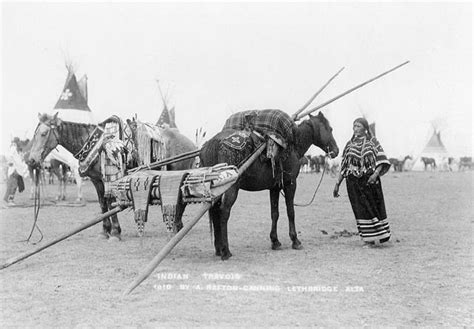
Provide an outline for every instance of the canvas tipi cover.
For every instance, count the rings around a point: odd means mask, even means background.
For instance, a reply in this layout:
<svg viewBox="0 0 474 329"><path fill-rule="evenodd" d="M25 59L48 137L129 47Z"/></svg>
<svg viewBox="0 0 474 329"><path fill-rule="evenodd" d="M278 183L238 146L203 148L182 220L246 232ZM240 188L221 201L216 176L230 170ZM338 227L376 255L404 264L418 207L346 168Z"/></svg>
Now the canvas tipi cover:
<svg viewBox="0 0 474 329"><path fill-rule="evenodd" d="M441 132L434 129L433 133L431 137L424 148L421 152L417 157L412 169L415 170L424 170L424 165L422 161L422 157L426 157L435 159L437 165L441 164L445 158L449 158L449 153L443 143L441 139Z"/></svg>
<svg viewBox="0 0 474 329"><path fill-rule="evenodd" d="M59 118L65 121L90 124L95 124L93 115L88 105L87 98L87 78L85 77L78 82L74 73L71 69L68 69L68 76L62 91L56 104L52 112L53 114L58 113Z"/></svg>

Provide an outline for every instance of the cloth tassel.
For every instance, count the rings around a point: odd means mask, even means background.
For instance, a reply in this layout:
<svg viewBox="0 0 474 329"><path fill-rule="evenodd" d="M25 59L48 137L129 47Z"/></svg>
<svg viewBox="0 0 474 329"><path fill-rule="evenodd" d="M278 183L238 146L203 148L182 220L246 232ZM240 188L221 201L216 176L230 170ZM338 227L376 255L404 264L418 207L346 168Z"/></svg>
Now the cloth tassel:
<svg viewBox="0 0 474 329"><path fill-rule="evenodd" d="M173 233L175 233L176 228L175 221L177 210L177 206L175 205L163 205L162 208L163 217L163 221L165 224L168 232Z"/></svg>

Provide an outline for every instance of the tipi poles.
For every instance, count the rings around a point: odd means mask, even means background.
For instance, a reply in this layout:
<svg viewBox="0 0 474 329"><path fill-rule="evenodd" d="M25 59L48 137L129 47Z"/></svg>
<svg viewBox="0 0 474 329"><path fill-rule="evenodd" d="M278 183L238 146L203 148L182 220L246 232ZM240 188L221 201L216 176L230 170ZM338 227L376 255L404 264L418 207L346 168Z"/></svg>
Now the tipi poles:
<svg viewBox="0 0 474 329"><path fill-rule="evenodd" d="M296 119L297 120L298 120L307 115L321 108L350 93L379 78L405 65L409 63L409 61L407 61L385 72L354 87L331 99L311 109L299 114Z"/></svg>
<svg viewBox="0 0 474 329"><path fill-rule="evenodd" d="M340 72L345 68L343 66L339 71L328 80L325 85L322 86L302 107L291 116L292 120L296 120L296 119L300 113L306 109L314 100L329 84L332 80L338 76Z"/></svg>

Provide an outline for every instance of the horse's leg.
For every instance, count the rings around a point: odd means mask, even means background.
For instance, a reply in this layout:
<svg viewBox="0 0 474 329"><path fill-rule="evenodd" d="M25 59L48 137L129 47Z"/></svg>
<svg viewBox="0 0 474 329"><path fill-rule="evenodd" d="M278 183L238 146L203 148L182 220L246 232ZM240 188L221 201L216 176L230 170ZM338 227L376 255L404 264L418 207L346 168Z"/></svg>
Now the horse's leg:
<svg viewBox="0 0 474 329"><path fill-rule="evenodd" d="M114 241L120 241L121 239L121 228L118 220L118 216L116 214L109 217L110 219L111 224L110 237L109 242ZM106 200L107 207L108 209L112 209L112 204L117 200L113 197L107 197Z"/></svg>
<svg viewBox="0 0 474 329"><path fill-rule="evenodd" d="M58 184L57 193L56 200L59 201L61 200L61 179L59 173L57 174L58 180Z"/></svg>
<svg viewBox="0 0 474 329"><path fill-rule="evenodd" d="M62 183L61 190L62 188L61 193L61 200L66 200L66 186L67 182L66 178L63 178Z"/></svg>
<svg viewBox="0 0 474 329"><path fill-rule="evenodd" d="M214 203L209 210L209 215L210 221L213 227L214 235L214 239L215 255L218 256L222 256L222 234L220 222L220 214L219 210L221 201L220 199Z"/></svg>
<svg viewBox="0 0 474 329"><path fill-rule="evenodd" d="M83 197L82 192L82 179L79 175L75 175L75 177L77 188L77 201L82 201Z"/></svg>
<svg viewBox="0 0 474 329"><path fill-rule="evenodd" d="M279 198L280 188L276 187L271 189L270 190L270 196L271 214L272 226L270 234L270 236L272 247L273 250L277 250L281 248L281 244L278 239L277 230L277 224L279 217Z"/></svg>
<svg viewBox="0 0 474 329"><path fill-rule="evenodd" d="M105 192L103 181L98 179L94 179L90 178L96 190L98 198L99 204L101 208L102 213L104 213L108 211L108 207L104 196ZM108 218L103 219L103 230L99 235L99 237L104 238L108 238L111 231L111 224L109 216Z"/></svg>
<svg viewBox="0 0 474 329"><path fill-rule="evenodd" d="M228 260L232 255L229 248L227 226L230 215L231 209L237 198L239 189L238 186L235 185L227 191L222 197L219 207L219 215L221 234L221 245L220 251L222 260Z"/></svg>
<svg viewBox="0 0 474 329"><path fill-rule="evenodd" d="M302 247L301 242L298 240L295 225L294 199L296 188L296 182L295 182L285 184L284 188L285 200L287 212L289 223L289 235L292 242L292 249L301 249Z"/></svg>

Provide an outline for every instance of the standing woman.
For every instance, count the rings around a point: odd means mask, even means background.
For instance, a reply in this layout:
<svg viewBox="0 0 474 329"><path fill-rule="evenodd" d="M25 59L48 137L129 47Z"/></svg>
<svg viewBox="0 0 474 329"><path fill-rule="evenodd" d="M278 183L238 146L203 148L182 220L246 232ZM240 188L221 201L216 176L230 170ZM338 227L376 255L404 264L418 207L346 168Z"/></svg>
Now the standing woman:
<svg viewBox="0 0 474 329"><path fill-rule="evenodd" d="M349 199L356 219L359 234L364 242L372 245L387 242L390 238L390 230L387 218L380 176L384 175L390 168L390 164L379 142L370 132L368 123L365 118L357 118L353 124L353 135L346 145L342 157L341 168L337 178L333 193L333 197L339 197L339 186L345 177Z"/></svg>

